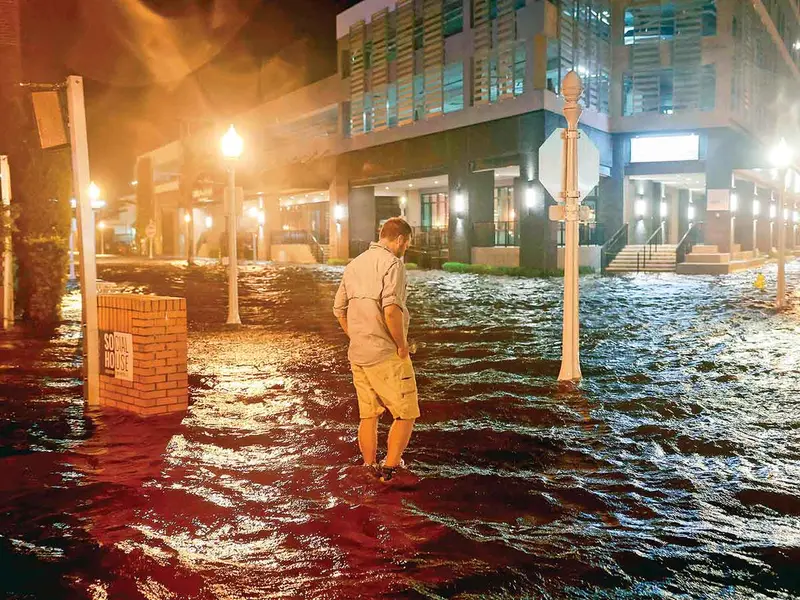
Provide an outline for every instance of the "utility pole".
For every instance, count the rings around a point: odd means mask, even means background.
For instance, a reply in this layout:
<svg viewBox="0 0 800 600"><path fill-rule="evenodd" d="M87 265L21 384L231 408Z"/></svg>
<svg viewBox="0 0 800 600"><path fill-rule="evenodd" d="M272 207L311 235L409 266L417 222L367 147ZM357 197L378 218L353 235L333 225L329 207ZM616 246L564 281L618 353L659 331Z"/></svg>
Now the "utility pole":
<svg viewBox="0 0 800 600"><path fill-rule="evenodd" d="M97 303L97 283L95 253L95 234L94 217L89 194L90 177L83 81L80 76L69 76L66 83L68 106L70 138L72 154L73 180L74 191L77 202L77 223L80 234L80 282L84 319L84 352L85 396L89 405L99 404L99 349Z"/></svg>
<svg viewBox="0 0 800 600"><path fill-rule="evenodd" d="M579 134L578 123L582 110L578 103L583 90L580 77L572 70L565 78L562 87L565 104L563 111L568 125L563 135L564 143L564 167L562 195L565 203L565 220L564 285L562 344L562 362L558 380L563 381L576 381L582 378L579 356L579 264L578 231L580 214L578 180L578 154L577 150Z"/></svg>
<svg viewBox="0 0 800 600"><path fill-rule="evenodd" d="M14 315L15 311L14 302L13 262L10 211L11 194L10 173L8 156L2 155L0 159L0 196L2 200L2 216L6 221L5 234L3 242L3 287L2 306L3 328L7 330L11 328L14 322Z"/></svg>

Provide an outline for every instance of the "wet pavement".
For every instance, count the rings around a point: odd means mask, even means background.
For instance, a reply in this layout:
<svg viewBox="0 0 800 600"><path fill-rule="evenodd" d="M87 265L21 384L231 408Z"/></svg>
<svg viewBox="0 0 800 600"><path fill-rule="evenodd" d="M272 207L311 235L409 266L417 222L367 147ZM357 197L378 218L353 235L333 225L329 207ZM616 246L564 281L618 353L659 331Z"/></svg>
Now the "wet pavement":
<svg viewBox="0 0 800 600"><path fill-rule="evenodd" d="M795 598L800 596L800 307L795 291L800 265L789 265L790 310L777 316L773 309L775 266L766 267L767 291L755 290L753 271L722 277L639 276L582 278L582 342L584 381L579 390L558 387L561 282L418 272L410 273L411 336L423 343L416 360L423 415L407 453L408 470L389 486L370 480L360 469L355 433L357 409L345 355L345 343L330 310L341 267L244 266L240 283L242 330L225 329L225 273L219 268L111 263L100 266L100 276L123 289L188 297L191 406L185 415L151 420L83 408L79 378L79 302L74 292L65 299L65 322L52 332L0 334L0 591L8 598L170 599L321 598Z"/></svg>

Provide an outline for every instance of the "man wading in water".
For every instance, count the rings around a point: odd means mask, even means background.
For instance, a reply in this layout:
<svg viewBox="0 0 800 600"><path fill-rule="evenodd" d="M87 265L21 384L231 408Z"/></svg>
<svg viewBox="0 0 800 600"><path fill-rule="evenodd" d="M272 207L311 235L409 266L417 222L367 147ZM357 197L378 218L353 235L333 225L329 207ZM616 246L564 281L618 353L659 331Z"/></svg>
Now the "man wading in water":
<svg viewBox="0 0 800 600"><path fill-rule="evenodd" d="M402 454L410 439L415 420L420 416L417 389L407 338L410 317L406 305L406 271L402 259L411 241L412 231L407 222L400 218L391 218L381 227L380 240L351 262L346 268L334 301L334 313L344 331L350 339L348 356L351 363L354 384L357 392L360 420L358 439L365 466L369 466L384 481L389 481L398 467L403 467ZM387 408L394 419L388 437L387 455L380 467L376 464L378 420Z"/></svg>

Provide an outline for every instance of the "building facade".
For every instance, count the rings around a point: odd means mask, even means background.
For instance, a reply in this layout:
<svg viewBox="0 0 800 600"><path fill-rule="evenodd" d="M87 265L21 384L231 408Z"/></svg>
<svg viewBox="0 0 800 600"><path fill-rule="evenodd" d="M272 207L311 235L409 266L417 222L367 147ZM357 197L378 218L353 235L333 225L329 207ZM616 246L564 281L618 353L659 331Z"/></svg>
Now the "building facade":
<svg viewBox="0 0 800 600"><path fill-rule="evenodd" d="M599 267L601 245L623 232L628 244L644 243L660 230L661 242L677 244L693 226L723 253L773 247L774 219L770 217L779 187L767 159L768 150L781 134L796 144L800 79L800 12L796 0L558 0L365 0L337 16L338 74L257 108L235 121L252 153L245 168L244 215L251 214L262 257L273 257L272 248L310 239L314 256L341 258L353 257L375 238L382 220L401 214L415 227L415 260L436 264L444 260L548 268L557 266L562 225L548 220L548 207L558 201L540 185L539 148L551 133L565 125L559 93L562 79L572 69L582 77L584 89L581 129L600 150L600 182L584 201L594 209L595 221L581 225L582 261ZM788 214L789 242L797 238L793 207ZM213 154L213 135L195 144ZM151 168L156 180L171 169L156 163ZM210 206L219 206L219 190L208 196Z"/></svg>

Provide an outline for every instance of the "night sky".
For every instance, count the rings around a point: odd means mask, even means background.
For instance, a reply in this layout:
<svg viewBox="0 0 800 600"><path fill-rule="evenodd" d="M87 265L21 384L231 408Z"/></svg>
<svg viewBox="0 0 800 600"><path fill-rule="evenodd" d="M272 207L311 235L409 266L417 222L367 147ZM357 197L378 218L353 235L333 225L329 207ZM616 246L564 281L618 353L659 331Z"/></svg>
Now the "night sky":
<svg viewBox="0 0 800 600"><path fill-rule="evenodd" d="M92 177L106 189L109 200L130 192L135 156L178 137L181 119L223 119L301 85L333 73L336 68L335 14L356 3L352 0L27 0L23 5L24 67L28 81L57 81L72 73L85 77Z"/></svg>

